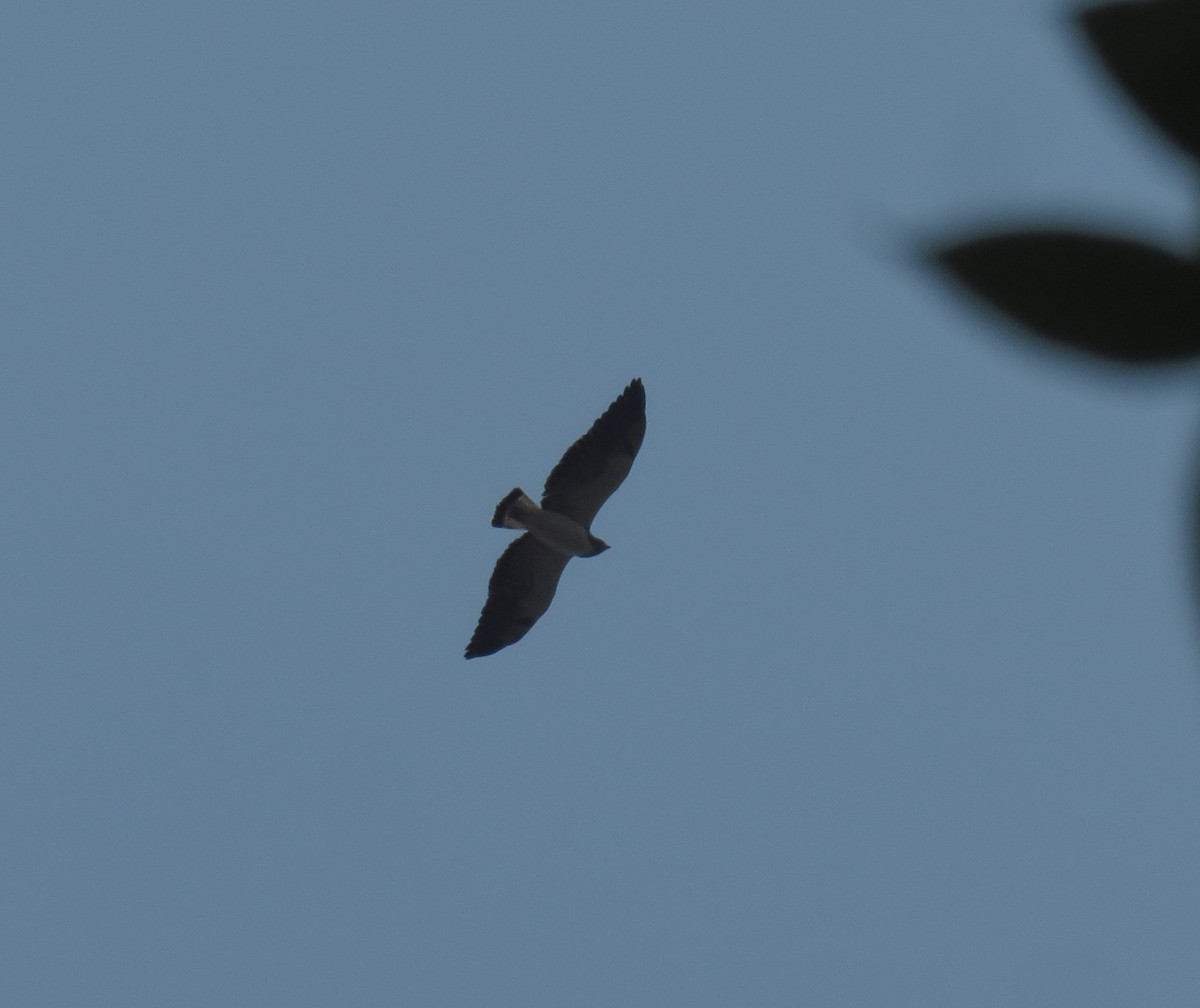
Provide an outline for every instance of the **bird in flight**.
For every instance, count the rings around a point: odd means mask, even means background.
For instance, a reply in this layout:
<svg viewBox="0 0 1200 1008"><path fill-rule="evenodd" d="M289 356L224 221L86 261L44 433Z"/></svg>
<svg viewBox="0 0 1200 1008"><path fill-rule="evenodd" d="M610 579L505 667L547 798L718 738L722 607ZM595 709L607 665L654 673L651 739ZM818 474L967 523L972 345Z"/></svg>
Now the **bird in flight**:
<svg viewBox="0 0 1200 1008"><path fill-rule="evenodd" d="M504 497L491 520L494 527L526 530L501 555L490 578L486 603L464 656L468 659L489 655L520 640L549 607L566 564L572 556L594 557L610 547L589 531L597 511L625 479L643 441L646 425L644 388L641 379L634 379L582 437L568 449L546 480L540 507L518 487Z"/></svg>

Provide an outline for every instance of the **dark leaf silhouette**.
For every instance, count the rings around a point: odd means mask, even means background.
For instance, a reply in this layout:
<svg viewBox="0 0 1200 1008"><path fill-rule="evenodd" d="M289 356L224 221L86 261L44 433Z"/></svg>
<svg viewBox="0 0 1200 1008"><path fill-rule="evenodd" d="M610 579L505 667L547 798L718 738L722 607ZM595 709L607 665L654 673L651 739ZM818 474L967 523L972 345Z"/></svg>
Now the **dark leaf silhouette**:
<svg viewBox="0 0 1200 1008"><path fill-rule="evenodd" d="M987 234L936 249L932 257L975 295L1041 337L1109 359L1129 363L1165 363L1200 356L1200 268L1164 250L1123 238L1046 230Z"/></svg>
<svg viewBox="0 0 1200 1008"><path fill-rule="evenodd" d="M1200 254L1190 260L1149 244L1111 235L1068 230L1049 222L1041 226L962 234L928 250L928 259L976 297L1038 339L1123 364L1147 366L1188 365L1200 357ZM1078 24L1105 68L1139 109L1171 142L1200 162L1200 0L1116 0L1078 11ZM1192 493L1192 563L1196 601L1200 604L1200 457Z"/></svg>
<svg viewBox="0 0 1200 1008"><path fill-rule="evenodd" d="M1079 16L1084 31L1108 70L1147 117L1174 142L1195 158L1200 159L1200 2L1196 0L1158 0L1154 2L1117 2L1084 10Z"/></svg>

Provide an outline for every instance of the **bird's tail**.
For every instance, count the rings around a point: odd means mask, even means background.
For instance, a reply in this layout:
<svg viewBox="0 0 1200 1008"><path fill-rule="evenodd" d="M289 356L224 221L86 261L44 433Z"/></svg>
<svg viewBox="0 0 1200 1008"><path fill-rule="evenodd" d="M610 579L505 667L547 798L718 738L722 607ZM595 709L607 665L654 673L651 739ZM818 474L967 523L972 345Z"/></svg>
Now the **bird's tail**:
<svg viewBox="0 0 1200 1008"><path fill-rule="evenodd" d="M509 492L496 508L492 521L493 527L522 529L526 528L523 516L538 509L538 505L531 499L518 487Z"/></svg>

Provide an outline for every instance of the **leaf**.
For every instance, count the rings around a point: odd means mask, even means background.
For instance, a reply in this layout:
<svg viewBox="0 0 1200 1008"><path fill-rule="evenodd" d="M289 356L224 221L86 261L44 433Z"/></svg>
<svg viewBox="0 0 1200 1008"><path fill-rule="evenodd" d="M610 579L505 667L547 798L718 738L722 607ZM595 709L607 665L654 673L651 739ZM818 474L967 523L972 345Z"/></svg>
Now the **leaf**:
<svg viewBox="0 0 1200 1008"><path fill-rule="evenodd" d="M1140 109L1163 133L1194 158L1200 159L1200 2L1196 0L1157 0L1153 2L1117 2L1086 9L1078 14L1082 29L1110 73Z"/></svg>
<svg viewBox="0 0 1200 1008"><path fill-rule="evenodd" d="M1178 361L1200 355L1200 268L1166 251L1128 239L1049 230L994 233L936 249L932 258L975 295L1041 337L1109 359L1129 363L1156 363Z"/></svg>

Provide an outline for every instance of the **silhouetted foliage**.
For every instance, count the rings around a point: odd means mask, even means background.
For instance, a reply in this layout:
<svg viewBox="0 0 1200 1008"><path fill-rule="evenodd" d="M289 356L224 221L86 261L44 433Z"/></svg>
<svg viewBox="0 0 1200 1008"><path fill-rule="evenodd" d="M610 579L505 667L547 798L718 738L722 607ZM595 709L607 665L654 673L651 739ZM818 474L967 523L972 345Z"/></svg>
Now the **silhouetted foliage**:
<svg viewBox="0 0 1200 1008"><path fill-rule="evenodd" d="M1132 2L1111 3L1084 10L1079 16L1084 32L1107 69L1144 114L1175 143L1194 158L1200 159L1200 4L1194 0L1160 0L1154 3Z"/></svg>
<svg viewBox="0 0 1200 1008"><path fill-rule="evenodd" d="M1194 264L1155 247L1125 239L1061 231L1031 230L985 235L939 249L934 256L949 273L967 289L1042 338L1125 363L1163 363L1200 356L1200 271Z"/></svg>
<svg viewBox="0 0 1200 1008"><path fill-rule="evenodd" d="M1200 355L1200 263L1128 238L1041 224L1003 232L979 232L932 249L930 258L971 293L1021 325L1032 336L1115 361L1134 364L1183 362ZM1082 10L1077 16L1080 26L1108 72L1143 113L1186 153L1200 159L1200 0L1123 0Z"/></svg>
<svg viewBox="0 0 1200 1008"><path fill-rule="evenodd" d="M1029 338L1072 349L1121 365L1189 366L1200 357L1200 262L1124 236L1100 234L1085 228L1070 231L1047 222L1001 231L977 231L932 247L928 258L969 293L1018 324ZM1082 9L1076 17L1085 37L1119 88L1169 141L1191 158L1200 161L1200 0L1123 0ZM1200 475L1193 487L1193 567L1197 597L1200 602Z"/></svg>

